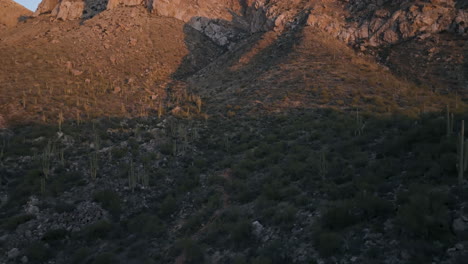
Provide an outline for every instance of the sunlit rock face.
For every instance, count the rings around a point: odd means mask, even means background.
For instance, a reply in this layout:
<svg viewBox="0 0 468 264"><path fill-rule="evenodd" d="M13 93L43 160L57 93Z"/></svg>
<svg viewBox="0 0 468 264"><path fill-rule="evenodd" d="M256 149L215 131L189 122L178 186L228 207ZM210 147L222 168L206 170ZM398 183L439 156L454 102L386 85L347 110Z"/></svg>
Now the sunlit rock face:
<svg viewBox="0 0 468 264"><path fill-rule="evenodd" d="M463 35L468 35L468 7L453 0L428 0L424 1L406 0L391 1L387 0L324 0L320 1L316 0L303 1L299 0L192 0L43 0L36 11L36 15L49 13L56 18L64 20L83 19L89 18L105 10L109 10L122 6L144 6L157 15L171 17L181 20L206 35L217 44L223 46L228 46L247 34L263 31L273 30L279 33L285 29L292 27L300 21L306 21L306 25L318 28L334 36L351 45L364 46L378 46L395 44L413 38L445 31L450 31L456 34Z"/></svg>

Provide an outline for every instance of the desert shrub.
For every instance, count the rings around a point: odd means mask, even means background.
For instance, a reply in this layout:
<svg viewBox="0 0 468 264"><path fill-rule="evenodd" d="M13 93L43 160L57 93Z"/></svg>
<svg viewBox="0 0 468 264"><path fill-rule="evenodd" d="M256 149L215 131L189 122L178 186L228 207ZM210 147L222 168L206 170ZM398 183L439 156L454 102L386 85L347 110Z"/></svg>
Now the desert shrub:
<svg viewBox="0 0 468 264"><path fill-rule="evenodd" d="M283 199L281 192L277 191L284 187L283 183L282 183L281 179L275 178L268 182L263 185L262 195L266 198L270 200L279 201Z"/></svg>
<svg viewBox="0 0 468 264"><path fill-rule="evenodd" d="M160 205L159 208L159 212L158 212L160 217L165 218L169 217L172 213L174 213L177 208L177 202L175 198L171 195L167 195L166 197Z"/></svg>
<svg viewBox="0 0 468 264"><path fill-rule="evenodd" d="M242 219L242 220L232 223L228 225L228 231L232 240L236 246L240 246L242 245L246 246L251 237L251 226L250 222L246 219Z"/></svg>
<svg viewBox="0 0 468 264"><path fill-rule="evenodd" d="M403 203L398 211L397 220L401 228L409 232L409 234L417 238L447 240L450 236L450 212L447 206L448 200L448 194L438 190L432 190L426 187L421 187L417 189L414 189L404 195L399 195L399 201Z"/></svg>
<svg viewBox="0 0 468 264"><path fill-rule="evenodd" d="M376 196L367 194L360 194L356 199L356 205L362 212L362 217L368 220L377 217L386 217L390 215L394 211L393 204L389 201L388 201Z"/></svg>
<svg viewBox="0 0 468 264"><path fill-rule="evenodd" d="M108 252L104 252L96 256L92 262L92 264L118 264L119 262L118 258L113 254Z"/></svg>
<svg viewBox="0 0 468 264"><path fill-rule="evenodd" d="M53 195L51 196L57 197L65 191L77 185L81 185L83 184L83 180L79 173L71 172L66 172L60 173L56 171L57 176L51 178L46 185L46 191L48 195Z"/></svg>
<svg viewBox="0 0 468 264"><path fill-rule="evenodd" d="M28 258L28 260L34 263L42 263L46 261L52 257L52 253L51 251L44 243L40 242L33 242L26 250L26 255Z"/></svg>
<svg viewBox="0 0 468 264"><path fill-rule="evenodd" d="M163 144L160 147L160 149L161 153L165 155L169 155L173 154L173 144L171 142L167 142Z"/></svg>
<svg viewBox="0 0 468 264"><path fill-rule="evenodd" d="M111 154L113 159L118 159L116 160L123 158L128 153L127 149L120 147L114 147L113 149L112 147Z"/></svg>
<svg viewBox="0 0 468 264"><path fill-rule="evenodd" d="M94 193L93 197L95 201L100 203L104 209L110 212L113 217L118 218L120 215L122 209L121 208L121 199L119 195L115 191L111 190L105 190Z"/></svg>
<svg viewBox="0 0 468 264"><path fill-rule="evenodd" d="M203 263L204 259L204 255L203 250L198 244L196 241L189 239L184 239L180 241L178 241L176 246L179 252L183 253L185 257L185 263L190 264L194 264Z"/></svg>
<svg viewBox="0 0 468 264"><path fill-rule="evenodd" d="M31 220L36 218L36 216L31 214L22 214L24 215L19 215L11 217L7 219L3 222L1 226L6 229L9 230L15 230L18 226Z"/></svg>
<svg viewBox="0 0 468 264"><path fill-rule="evenodd" d="M293 262L290 256L290 253L281 240L277 239L268 242L262 247L258 249L258 254L260 258L268 263L274 264L291 263Z"/></svg>
<svg viewBox="0 0 468 264"><path fill-rule="evenodd" d="M187 192L192 190L199 186L200 182L200 178L198 173L193 172L191 173L185 174L181 176L178 180L179 181L178 188L180 192ZM199 170L193 167L191 167L191 168L192 168Z"/></svg>
<svg viewBox="0 0 468 264"><path fill-rule="evenodd" d="M268 257L262 256L258 256L253 259L251 263L254 264L271 264L273 263L271 259Z"/></svg>
<svg viewBox="0 0 468 264"><path fill-rule="evenodd" d="M164 230L164 225L160 219L156 216L155 215L143 214L139 214L129 220L127 225L128 229L132 232L146 235L150 235L161 234Z"/></svg>
<svg viewBox="0 0 468 264"><path fill-rule="evenodd" d="M205 159L201 158L197 158L195 159L194 160L194 166L195 166L200 169L202 169L206 167L207 165L207 163Z"/></svg>
<svg viewBox="0 0 468 264"><path fill-rule="evenodd" d="M106 238L112 230L113 229L113 225L105 220L102 220L85 227L84 232L88 240L94 240L100 238Z"/></svg>
<svg viewBox="0 0 468 264"><path fill-rule="evenodd" d="M330 257L328 256L336 255L339 250L340 250L342 242L342 238L339 234L332 232L322 232L318 234L317 234L314 240L315 242L315 246L320 254L321 255L325 257Z"/></svg>
<svg viewBox="0 0 468 264"><path fill-rule="evenodd" d="M321 222L323 226L330 230L340 230L345 228L356 224L359 220L356 215L352 213L353 207L352 203L349 200L344 202L340 202L334 205L324 213L322 217Z"/></svg>
<svg viewBox="0 0 468 264"><path fill-rule="evenodd" d="M53 229L48 231L43 235L42 240L45 241L52 241L61 240L65 238L67 236L68 232L67 230L63 229Z"/></svg>
<svg viewBox="0 0 468 264"><path fill-rule="evenodd" d="M307 168L307 164L306 163L301 161L288 158L287 162L286 160L285 172L291 176L292 180L297 180L304 176L306 173Z"/></svg>
<svg viewBox="0 0 468 264"><path fill-rule="evenodd" d="M87 258L90 256L91 252L92 251L88 248L86 247L82 247L74 251L71 258L71 263L74 264L86 263Z"/></svg>
<svg viewBox="0 0 468 264"><path fill-rule="evenodd" d="M184 234L191 234L195 232L199 229L202 223L204 214L202 213L204 212L198 212L187 219L187 220L184 224L181 229L182 230Z"/></svg>
<svg viewBox="0 0 468 264"><path fill-rule="evenodd" d="M289 227L294 221L297 213L297 209L292 205L286 202L281 202L276 208L276 212L273 217L273 220L272 218L273 223L287 227Z"/></svg>
<svg viewBox="0 0 468 264"><path fill-rule="evenodd" d="M356 194L358 189L356 185L352 182L351 183L347 183L339 185L336 185L332 184L328 186L327 187L327 191L330 198L330 199L335 200L340 200L349 199L353 198Z"/></svg>

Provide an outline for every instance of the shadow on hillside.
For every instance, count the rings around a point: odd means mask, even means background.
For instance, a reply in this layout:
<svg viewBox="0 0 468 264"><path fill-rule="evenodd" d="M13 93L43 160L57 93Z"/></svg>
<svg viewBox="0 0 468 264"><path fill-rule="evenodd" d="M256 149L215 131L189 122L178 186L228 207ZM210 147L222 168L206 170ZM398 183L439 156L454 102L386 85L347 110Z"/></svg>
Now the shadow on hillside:
<svg viewBox="0 0 468 264"><path fill-rule="evenodd" d="M393 199L393 193L413 183L434 185L451 184L456 180L455 159L450 159L456 152L455 140L447 143L444 139L445 125L443 113L432 115L418 121L396 116L388 119L363 118L367 125L361 136L354 133L354 116L327 109L312 111L308 109L298 109L283 116L261 116L255 119L241 118L234 120L216 119L200 125L204 128L203 137L193 143L197 152L178 155L163 152L158 146L152 144L155 135L141 131L143 127L152 127L161 121L157 119L102 119L96 123L89 122L79 125L68 121L62 127L65 137L58 137L56 126L34 124L13 128L11 134L5 137L4 160L0 159L0 183L9 196L8 202L0 213L0 221L19 214L32 195L37 196L46 206L65 197L71 203L92 199L88 192L109 189L116 190L126 198L121 209L130 210L135 214L124 216L129 218L138 213L154 214L159 211L159 202L131 208L133 201L142 202L141 194L156 193L162 197L169 193L186 204L193 200L187 198L204 194L210 188L198 183L204 180L197 175L218 175L219 171L229 171L234 176L225 181L219 181L217 177L210 178L209 186L228 186L227 191L232 205L259 204L249 217L275 228L299 222L299 218L274 219L266 209L273 208L273 212L282 212L281 203L290 203L304 211L311 202L302 202L304 197L317 197L317 193L324 191L329 200L353 199L367 192L382 198ZM213 248L221 247L240 252L248 252L249 259L261 254L262 244L253 243L247 238L240 249L223 232L213 237L203 226L217 227L216 222L211 220L217 213L210 211L202 211L193 225L185 224L183 230L167 236L165 231L154 236L172 247L179 238L189 235ZM136 169L144 165L151 180L145 191L125 191L129 159ZM125 242L145 241L134 229L126 228L126 219L122 218L121 223L114 226L117 235L105 240L110 245ZM94 141L97 134L101 139L98 174L91 190L85 188L92 182L89 175L90 165L89 156L95 149L89 144ZM76 244L93 243L85 236L73 235L62 246L54 248L52 258L56 254L71 256ZM46 150L49 140L57 147L48 154L50 173L42 192L40 187L44 166L40 157ZM383 214L379 210L359 220L366 224L372 220L381 222L380 217L394 217L397 211L385 210ZM330 185L322 185L318 167L321 155L327 165L323 176ZM176 256L158 251L158 262L171 263ZM179 222L168 219L160 230L172 230ZM286 252L279 263L290 263L293 253ZM140 256L152 254L151 247L141 247ZM409 254L421 254L425 251L415 246ZM158 144L164 139L164 132L157 130ZM131 255L125 254L122 262L131 263ZM290 232L285 231L281 233L284 239L290 239ZM207 199L196 202L202 205L213 202ZM298 241L306 241L310 235L305 233ZM160 152L161 156L149 158L148 154ZM203 164L193 168L196 160L202 160ZM445 252L443 247L434 253L439 255ZM265 198L272 203L256 203ZM26 247L33 243L31 239L24 242ZM163 169L158 166L161 160L165 160ZM233 136L226 140L227 133ZM198 209L206 206L192 206ZM406 239L405 233L399 239Z"/></svg>
<svg viewBox="0 0 468 264"><path fill-rule="evenodd" d="M249 33L245 32L246 37L224 46L220 46L210 39L210 41L222 49L224 52L213 61L203 61L211 51L204 47L200 46L200 38L209 39L209 37L193 28L189 23L185 24L184 29L186 46L189 51L178 68L172 75L173 80L184 81L187 86L187 90L194 93L203 93L205 96L210 93L222 93L226 92L230 93L228 83L231 81L247 80L261 76L262 72L266 72L287 59L287 56L292 52L295 45L299 44L302 40L301 36L307 20L307 10L297 14L294 20L296 24L288 25L289 30L284 30L280 35L272 31L268 32ZM216 87L216 90L211 91L203 90L195 84L192 80L199 77L204 78L209 82L211 81L211 87ZM211 19L209 23L217 24L230 24L230 21L215 19ZM205 98L210 102L209 96Z"/></svg>
<svg viewBox="0 0 468 264"><path fill-rule="evenodd" d="M85 5L81 19L84 21L92 18L102 12L106 10L107 6L109 0L103 0L99 1L91 0L84 0L85 4Z"/></svg>
<svg viewBox="0 0 468 264"><path fill-rule="evenodd" d="M468 2L465 0L456 0L456 6L457 8L466 9L468 8Z"/></svg>

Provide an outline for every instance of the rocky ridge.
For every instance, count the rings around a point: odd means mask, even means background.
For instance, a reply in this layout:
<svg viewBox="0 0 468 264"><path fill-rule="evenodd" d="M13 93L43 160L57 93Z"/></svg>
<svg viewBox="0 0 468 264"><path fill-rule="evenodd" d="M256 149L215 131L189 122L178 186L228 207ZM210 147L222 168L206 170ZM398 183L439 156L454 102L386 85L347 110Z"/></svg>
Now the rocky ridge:
<svg viewBox="0 0 468 264"><path fill-rule="evenodd" d="M69 20L91 17L107 9L111 9L121 6L129 6L144 5L151 11L162 16L173 17L188 23L198 30L203 32L219 44L224 46L229 44L230 40L237 39L232 35L240 35L245 32L252 33L274 29L280 32L289 25L293 25L302 16L308 16L307 24L321 29L335 36L349 44L364 46L378 46L398 43L416 37L428 37L425 35L447 31L463 36L468 35L468 28L467 24L468 14L467 5L455 0L438 0L418 1L410 0L390 1L386 0L372 1L367 0L305 1L274 1L254 0L242 1L230 0L218 1L210 0L193 2L188 0L168 1L133 0L87 1L64 0L44 0L36 11L36 15L50 13L58 19Z"/></svg>
<svg viewBox="0 0 468 264"><path fill-rule="evenodd" d="M0 30L9 27L16 25L21 19L23 17L27 17L31 15L33 13L22 6L13 1L9 0L0 0Z"/></svg>

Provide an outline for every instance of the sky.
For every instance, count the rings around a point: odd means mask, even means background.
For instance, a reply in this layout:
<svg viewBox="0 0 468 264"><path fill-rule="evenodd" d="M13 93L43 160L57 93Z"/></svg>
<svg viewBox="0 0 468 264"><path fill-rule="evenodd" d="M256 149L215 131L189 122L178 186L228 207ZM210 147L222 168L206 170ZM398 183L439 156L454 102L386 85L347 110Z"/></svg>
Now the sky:
<svg viewBox="0 0 468 264"><path fill-rule="evenodd" d="M32 11L35 11L38 5L41 1L42 0L13 0L20 4L24 6Z"/></svg>

